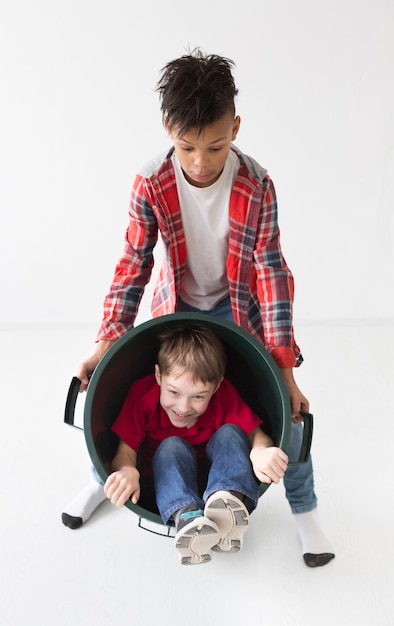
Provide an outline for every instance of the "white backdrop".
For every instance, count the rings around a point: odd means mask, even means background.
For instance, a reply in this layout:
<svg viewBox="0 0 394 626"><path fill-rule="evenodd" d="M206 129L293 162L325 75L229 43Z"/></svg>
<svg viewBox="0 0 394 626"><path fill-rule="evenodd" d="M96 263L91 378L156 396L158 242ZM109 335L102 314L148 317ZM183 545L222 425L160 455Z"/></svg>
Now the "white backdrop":
<svg viewBox="0 0 394 626"><path fill-rule="evenodd" d="M161 124L158 97L154 89L161 67L190 47L201 46L206 52L226 55L236 62L235 78L240 91L237 107L243 123L236 144L270 170L278 195L284 254L296 277L296 321L375 320L394 317L393 281L394 205L394 5L392 0L331 0L324 3L313 0L244 0L239 5L223 0L201 0L195 5L179 0L134 2L130 0L0 0L0 179L1 325L41 325L100 324L102 299L110 283L115 262L121 254L131 185L138 167L169 144ZM146 297L141 315L149 316Z"/></svg>

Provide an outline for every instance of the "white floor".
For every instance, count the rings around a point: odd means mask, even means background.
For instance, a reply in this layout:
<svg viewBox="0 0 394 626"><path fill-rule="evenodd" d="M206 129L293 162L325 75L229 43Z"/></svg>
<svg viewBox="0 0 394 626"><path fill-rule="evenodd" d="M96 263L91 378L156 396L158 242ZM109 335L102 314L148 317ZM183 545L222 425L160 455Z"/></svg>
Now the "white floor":
<svg viewBox="0 0 394 626"><path fill-rule="evenodd" d="M188 568L180 566L171 539L155 536L137 527L138 517L127 509L117 510L106 502L85 526L74 532L63 526L59 518L63 506L88 477L89 462L83 433L63 424L63 410L68 384L80 360L90 352L95 328L59 330L15 329L0 331L2 388L1 467L2 484L1 533L0 622L2 626L122 626L126 624L172 626L238 626L242 624L276 626L340 626L357 625L386 626L394 624L394 562L393 443L394 439L393 382L394 321L379 324L339 325L299 325L296 334L306 359L296 379L310 399L315 419L313 452L320 516L336 548L337 558L326 567L312 571L304 565L296 532L281 485L270 487L252 517L242 552L232 555L217 555L210 564Z"/></svg>

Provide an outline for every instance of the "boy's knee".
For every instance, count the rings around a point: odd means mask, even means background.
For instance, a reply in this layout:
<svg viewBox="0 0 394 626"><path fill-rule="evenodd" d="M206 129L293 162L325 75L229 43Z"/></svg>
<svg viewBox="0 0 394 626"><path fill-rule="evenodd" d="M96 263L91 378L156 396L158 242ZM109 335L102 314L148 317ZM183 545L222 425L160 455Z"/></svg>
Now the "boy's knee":
<svg viewBox="0 0 394 626"><path fill-rule="evenodd" d="M236 425L232 424L224 424L218 429L212 438L212 440L223 443L228 442L235 442L238 444L242 442L244 443L249 441L248 437L242 429Z"/></svg>
<svg viewBox="0 0 394 626"><path fill-rule="evenodd" d="M160 444L156 451L156 454L163 452L168 453L174 453L179 450L183 449L186 442L180 438L176 436L172 436L163 440Z"/></svg>
<svg viewBox="0 0 394 626"><path fill-rule="evenodd" d="M239 437L244 438L242 437L246 436L243 430L238 426L234 424L224 424L218 429L217 433L219 433L219 436L232 437Z"/></svg>
<svg viewBox="0 0 394 626"><path fill-rule="evenodd" d="M152 464L153 475L156 476L161 473L165 472L170 468L177 466L185 468L194 465L196 457L196 453L189 443L176 436L172 436L162 441L156 451L153 457Z"/></svg>

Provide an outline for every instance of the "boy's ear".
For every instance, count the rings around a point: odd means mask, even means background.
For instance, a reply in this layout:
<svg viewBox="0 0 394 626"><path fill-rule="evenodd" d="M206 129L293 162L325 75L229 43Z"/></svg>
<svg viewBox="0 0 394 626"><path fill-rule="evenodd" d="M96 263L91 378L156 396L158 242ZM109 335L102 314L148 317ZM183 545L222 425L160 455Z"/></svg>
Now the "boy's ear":
<svg viewBox="0 0 394 626"><path fill-rule="evenodd" d="M168 117L164 117L166 118L163 118L163 125L168 135L171 137L172 132L169 121Z"/></svg>
<svg viewBox="0 0 394 626"><path fill-rule="evenodd" d="M219 388L222 382L224 377L222 377L216 386L214 392L212 393L215 393Z"/></svg>
<svg viewBox="0 0 394 626"><path fill-rule="evenodd" d="M234 118L233 124L233 128L232 139L230 140L234 141L235 140L238 133L240 127L241 119L239 115L238 115Z"/></svg>
<svg viewBox="0 0 394 626"><path fill-rule="evenodd" d="M159 366L158 364L155 364L155 378L158 385L161 385L161 378Z"/></svg>

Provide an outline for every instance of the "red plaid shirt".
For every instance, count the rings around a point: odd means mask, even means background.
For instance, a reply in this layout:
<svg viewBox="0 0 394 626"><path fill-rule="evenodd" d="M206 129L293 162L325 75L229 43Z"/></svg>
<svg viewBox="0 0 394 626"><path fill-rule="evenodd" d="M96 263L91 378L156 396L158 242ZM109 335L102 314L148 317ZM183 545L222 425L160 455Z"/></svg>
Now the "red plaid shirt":
<svg viewBox="0 0 394 626"><path fill-rule="evenodd" d="M292 308L294 289L293 277L281 253L275 189L266 171L255 161L232 146L240 160L240 167L234 182L229 205L229 250L226 264L231 304L235 322L261 341L280 367L295 367L301 363L302 357L294 339L292 319ZM179 292L185 272L187 255L174 169L171 160L172 149L168 154L149 164L144 172L136 176L131 195L129 214L130 220L126 234L124 254L117 264L111 288L104 302L104 315L97 339L116 340L133 327L139 304L153 267L153 252L160 231L165 250L164 259L155 288L151 308L153 318L175 312Z"/></svg>

